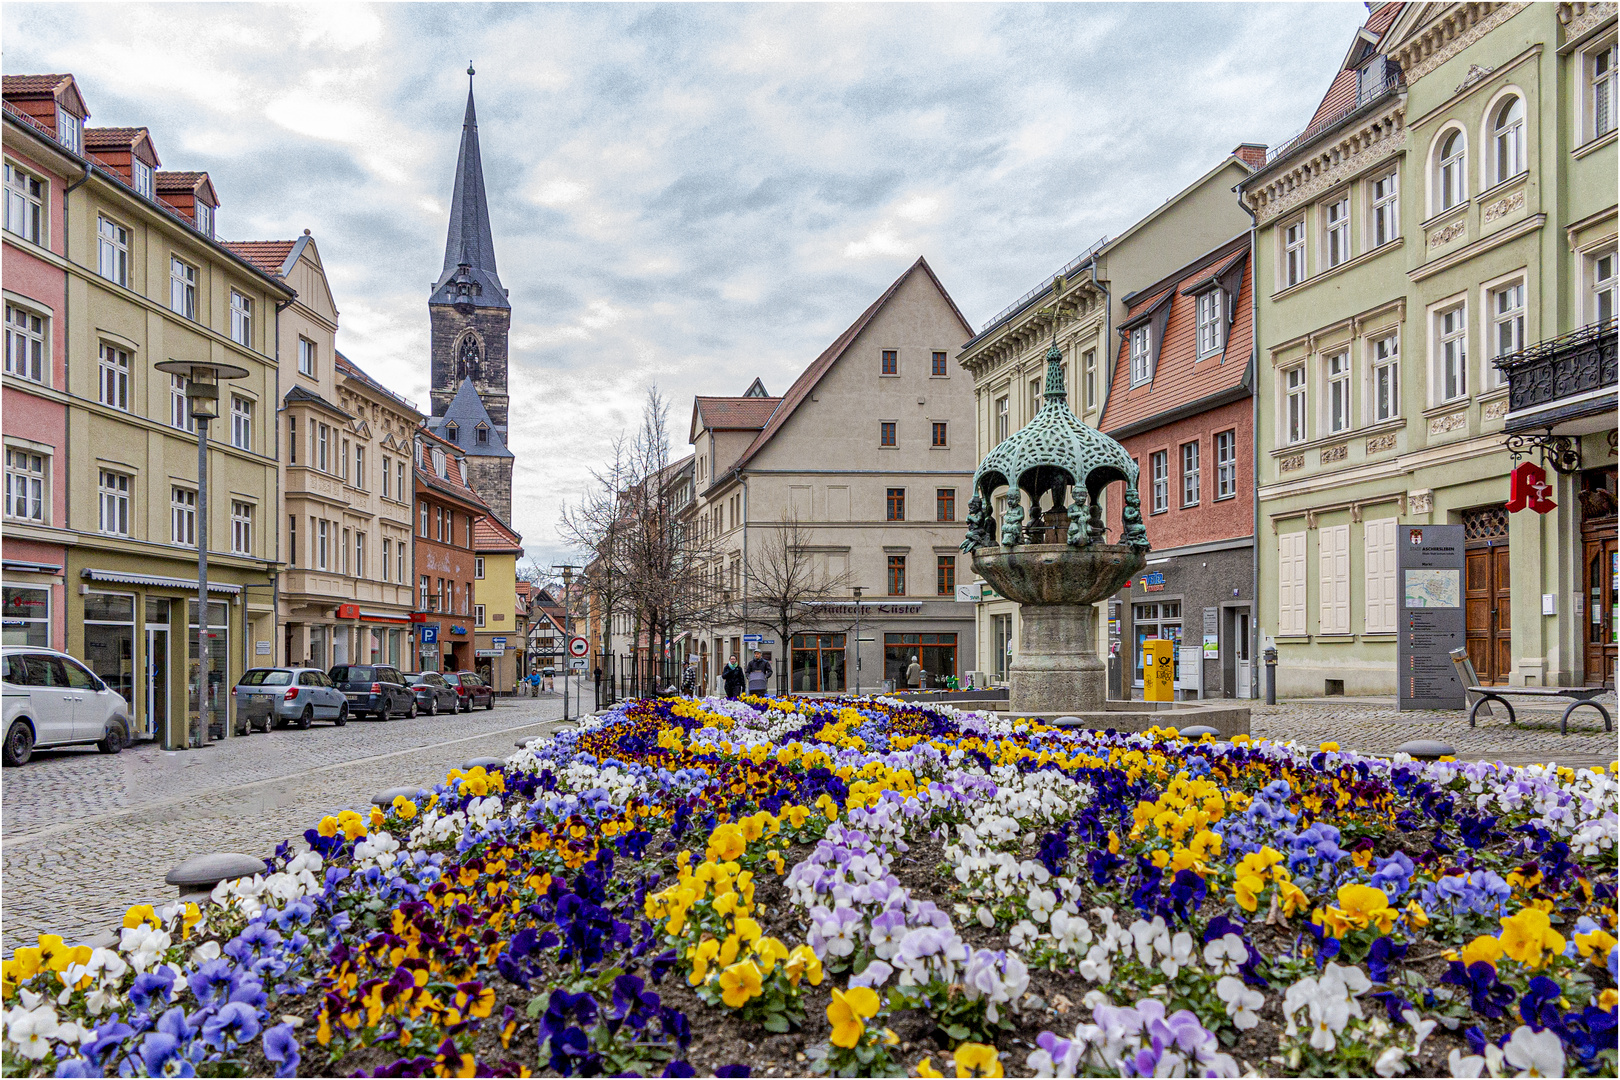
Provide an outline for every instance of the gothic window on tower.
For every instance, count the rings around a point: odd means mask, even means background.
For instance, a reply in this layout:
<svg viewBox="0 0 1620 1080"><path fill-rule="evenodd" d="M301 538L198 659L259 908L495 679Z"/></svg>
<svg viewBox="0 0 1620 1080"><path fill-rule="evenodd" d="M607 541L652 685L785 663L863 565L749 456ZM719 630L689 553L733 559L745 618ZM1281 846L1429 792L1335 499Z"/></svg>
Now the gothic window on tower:
<svg viewBox="0 0 1620 1080"><path fill-rule="evenodd" d="M459 385L465 378L472 378L476 384L480 379L480 356L478 342L475 336L470 334L463 338L457 349L456 360L456 384Z"/></svg>

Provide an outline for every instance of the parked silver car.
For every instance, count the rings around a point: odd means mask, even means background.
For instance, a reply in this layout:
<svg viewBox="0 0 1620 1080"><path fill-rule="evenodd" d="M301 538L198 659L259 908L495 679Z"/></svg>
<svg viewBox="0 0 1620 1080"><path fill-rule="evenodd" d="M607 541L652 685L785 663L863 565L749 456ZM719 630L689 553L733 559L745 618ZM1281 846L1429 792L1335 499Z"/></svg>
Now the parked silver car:
<svg viewBox="0 0 1620 1080"><path fill-rule="evenodd" d="M317 719L332 721L337 726L344 726L348 719L348 704L344 694L336 688L324 671L313 668L256 668L246 671L234 689L237 717L247 717L250 725L267 732L272 726L293 725L306 729Z"/></svg>
<svg viewBox="0 0 1620 1080"><path fill-rule="evenodd" d="M26 764L34 749L79 744L94 744L104 753L115 754L130 742L131 725L128 702L70 654L54 650L11 645L0 651L0 673L3 677L4 741L0 745L0 757L7 766Z"/></svg>

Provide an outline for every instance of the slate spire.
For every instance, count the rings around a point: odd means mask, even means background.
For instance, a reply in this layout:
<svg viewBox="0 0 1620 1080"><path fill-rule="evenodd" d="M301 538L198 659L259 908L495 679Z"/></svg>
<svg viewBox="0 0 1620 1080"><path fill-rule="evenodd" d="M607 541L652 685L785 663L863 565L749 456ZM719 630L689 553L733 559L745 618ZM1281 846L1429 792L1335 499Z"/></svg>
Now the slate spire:
<svg viewBox="0 0 1620 1080"><path fill-rule="evenodd" d="M476 307L509 307L504 290L497 275L493 239L482 167L472 83L473 67L468 64L469 88L455 177L443 269L429 303L461 304Z"/></svg>

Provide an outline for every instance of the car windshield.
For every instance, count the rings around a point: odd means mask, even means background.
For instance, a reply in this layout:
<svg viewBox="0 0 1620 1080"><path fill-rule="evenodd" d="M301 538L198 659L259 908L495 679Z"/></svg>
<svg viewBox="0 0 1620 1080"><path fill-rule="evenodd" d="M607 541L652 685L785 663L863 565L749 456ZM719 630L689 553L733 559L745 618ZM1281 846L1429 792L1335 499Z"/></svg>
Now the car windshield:
<svg viewBox="0 0 1620 1080"><path fill-rule="evenodd" d="M429 677L428 673L412 673L405 676L406 682L412 685L431 684L433 680Z"/></svg>
<svg viewBox="0 0 1620 1080"><path fill-rule="evenodd" d="M293 677L293 672L287 670L273 669L254 669L244 673L238 685L254 686L261 685L291 685Z"/></svg>

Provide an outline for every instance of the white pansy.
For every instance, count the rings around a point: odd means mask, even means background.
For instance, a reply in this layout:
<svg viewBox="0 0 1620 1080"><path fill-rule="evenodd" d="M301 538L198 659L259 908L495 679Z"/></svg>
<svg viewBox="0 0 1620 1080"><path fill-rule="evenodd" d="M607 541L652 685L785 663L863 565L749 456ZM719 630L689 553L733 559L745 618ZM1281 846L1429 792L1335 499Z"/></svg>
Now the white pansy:
<svg viewBox="0 0 1620 1080"><path fill-rule="evenodd" d="M1249 1030L1260 1022L1256 1011L1265 1003L1263 994L1246 986L1242 980L1230 975L1224 975L1216 981L1216 995L1225 1005L1227 1014L1239 1030Z"/></svg>

